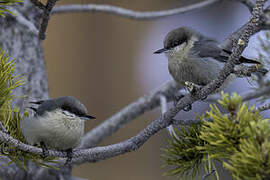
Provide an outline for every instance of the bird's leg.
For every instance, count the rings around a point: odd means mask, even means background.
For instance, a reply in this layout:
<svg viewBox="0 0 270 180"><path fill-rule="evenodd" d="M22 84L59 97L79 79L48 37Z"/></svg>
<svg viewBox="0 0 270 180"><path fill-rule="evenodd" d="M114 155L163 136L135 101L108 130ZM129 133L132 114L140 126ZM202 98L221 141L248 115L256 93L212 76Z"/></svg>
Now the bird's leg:
<svg viewBox="0 0 270 180"><path fill-rule="evenodd" d="M67 165L71 162L73 153L72 148L66 150L67 155L67 159L66 160L65 165Z"/></svg>
<svg viewBox="0 0 270 180"><path fill-rule="evenodd" d="M42 149L42 155L41 156L43 159L47 157L49 153L48 154L48 150L44 142L42 141L41 140L40 145Z"/></svg>

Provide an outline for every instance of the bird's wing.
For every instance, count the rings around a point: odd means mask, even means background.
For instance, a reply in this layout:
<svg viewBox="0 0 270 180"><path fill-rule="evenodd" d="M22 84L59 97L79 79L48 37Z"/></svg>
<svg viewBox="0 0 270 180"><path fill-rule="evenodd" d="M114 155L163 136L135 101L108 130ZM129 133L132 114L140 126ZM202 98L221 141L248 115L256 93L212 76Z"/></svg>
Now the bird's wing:
<svg viewBox="0 0 270 180"><path fill-rule="evenodd" d="M30 109L33 110L36 114L37 110L37 109L33 107L25 107Z"/></svg>
<svg viewBox="0 0 270 180"><path fill-rule="evenodd" d="M226 63L227 61L229 57L232 52L227 50L222 49L218 46L218 42L212 39L204 38L203 38L199 40L201 41L196 41L193 45L193 49L195 53L196 53L201 57L211 57L217 60L218 61ZM240 63L238 64L243 63L260 64L260 62L250 59L246 58L241 56L239 60Z"/></svg>
<svg viewBox="0 0 270 180"><path fill-rule="evenodd" d="M32 101L28 103L40 105L41 104L45 101L43 100L39 100L41 101L36 101L34 102Z"/></svg>
<svg viewBox="0 0 270 180"><path fill-rule="evenodd" d="M246 63L257 64L262 64L258 61L246 58L242 56L241 56L239 60L241 64L242 63ZM224 49L221 50L229 55L232 53L231 51Z"/></svg>

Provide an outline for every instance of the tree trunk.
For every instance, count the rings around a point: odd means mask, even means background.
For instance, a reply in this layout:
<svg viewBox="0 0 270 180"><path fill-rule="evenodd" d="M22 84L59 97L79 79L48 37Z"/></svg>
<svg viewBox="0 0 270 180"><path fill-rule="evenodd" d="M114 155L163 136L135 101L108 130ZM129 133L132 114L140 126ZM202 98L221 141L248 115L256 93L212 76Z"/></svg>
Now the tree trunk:
<svg viewBox="0 0 270 180"><path fill-rule="evenodd" d="M48 99L49 97L48 85L45 67L42 44L37 35L32 33L26 26L21 24L12 16L8 16L5 18L0 17L0 47L4 50L8 50L9 57L17 59L16 68L16 73L24 76L25 84L15 90L15 95L18 96L26 95L27 97L23 99L16 99L13 105L21 108L25 108L28 99ZM12 179L20 180L25 179L29 180L56 179L71 179L71 167L65 167L58 171L53 170L51 169L41 168L30 162L28 164L28 172L18 167L14 163L8 166L7 162L10 160L5 157L0 157L0 178L4 180ZM14 7L29 21L30 21L38 28L42 11L32 5L32 4L29 0L25 0L24 5Z"/></svg>

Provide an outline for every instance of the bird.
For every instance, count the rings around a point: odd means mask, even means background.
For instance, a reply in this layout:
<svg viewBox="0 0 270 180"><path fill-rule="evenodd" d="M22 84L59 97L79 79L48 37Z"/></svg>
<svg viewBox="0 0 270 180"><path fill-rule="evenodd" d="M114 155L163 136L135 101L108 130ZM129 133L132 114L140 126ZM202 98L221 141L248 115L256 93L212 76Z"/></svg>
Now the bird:
<svg viewBox="0 0 270 180"><path fill-rule="evenodd" d="M183 87L189 82L201 86L205 86L216 78L221 70L224 66L232 52L221 48L216 40L208 37L193 29L189 27L184 26L175 29L169 32L166 36L163 42L164 47L154 52L156 54L165 53L168 59L168 66L169 72L173 78L177 83ZM220 88L215 91L217 92L221 90L228 85L228 83L236 79L236 74L230 74ZM241 56L237 65L244 63L255 64L262 64L258 61L246 58ZM263 68L259 68L258 71L260 74L264 75L269 71Z"/></svg>
<svg viewBox="0 0 270 180"><path fill-rule="evenodd" d="M84 132L84 127L85 121L91 119L95 119L95 117L87 114L87 109L79 100L74 97L70 96L65 96L57 98L46 100L42 100L30 103L38 106L37 108L33 107L29 107L35 112L33 116L26 117L21 120L20 124L20 128L21 132L25 139L28 144L33 145L40 145L44 151L43 156L46 156L46 150L50 149L62 151L66 151L69 161L72 156L72 149L77 147L80 143Z"/></svg>

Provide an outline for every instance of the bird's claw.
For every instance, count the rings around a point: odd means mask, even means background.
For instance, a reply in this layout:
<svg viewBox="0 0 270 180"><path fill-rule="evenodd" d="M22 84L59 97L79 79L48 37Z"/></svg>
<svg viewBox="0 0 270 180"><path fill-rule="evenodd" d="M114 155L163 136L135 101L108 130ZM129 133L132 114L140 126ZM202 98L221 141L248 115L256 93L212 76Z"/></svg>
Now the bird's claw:
<svg viewBox="0 0 270 180"><path fill-rule="evenodd" d="M196 93L199 89L199 87L195 84L191 82L187 81L185 83L186 88L187 88L191 95L195 94L195 91Z"/></svg>

